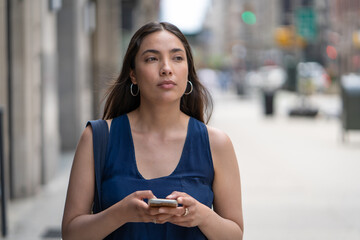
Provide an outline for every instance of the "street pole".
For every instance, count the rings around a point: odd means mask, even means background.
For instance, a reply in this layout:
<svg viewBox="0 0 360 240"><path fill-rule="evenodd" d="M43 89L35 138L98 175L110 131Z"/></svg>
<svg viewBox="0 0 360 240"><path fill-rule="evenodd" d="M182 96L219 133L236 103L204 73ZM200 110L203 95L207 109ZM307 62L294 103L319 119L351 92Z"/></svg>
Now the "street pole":
<svg viewBox="0 0 360 240"><path fill-rule="evenodd" d="M4 157L3 130L3 121L4 113L3 115L3 110L0 106L0 185L1 205L1 229L2 235L4 238L7 234L7 227L6 208L6 197L5 192L6 194L4 180L5 182L4 173Z"/></svg>

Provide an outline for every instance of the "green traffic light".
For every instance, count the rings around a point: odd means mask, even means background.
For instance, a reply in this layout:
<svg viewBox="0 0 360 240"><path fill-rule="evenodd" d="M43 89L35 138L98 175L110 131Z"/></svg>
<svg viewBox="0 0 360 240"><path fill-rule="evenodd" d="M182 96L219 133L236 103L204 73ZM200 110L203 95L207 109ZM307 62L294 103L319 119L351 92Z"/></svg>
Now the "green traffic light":
<svg viewBox="0 0 360 240"><path fill-rule="evenodd" d="M256 17L254 13L250 11L247 11L243 12L241 16L243 21L247 24L252 25L256 23Z"/></svg>

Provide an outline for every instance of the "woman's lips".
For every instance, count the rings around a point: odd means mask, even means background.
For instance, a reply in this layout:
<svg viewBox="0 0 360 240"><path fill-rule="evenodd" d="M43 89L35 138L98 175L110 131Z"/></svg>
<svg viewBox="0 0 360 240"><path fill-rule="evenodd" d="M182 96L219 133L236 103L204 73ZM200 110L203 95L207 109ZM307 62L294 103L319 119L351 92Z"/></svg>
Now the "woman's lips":
<svg viewBox="0 0 360 240"><path fill-rule="evenodd" d="M165 80L167 81L164 81L157 85L160 87L165 89L169 89L172 88L176 85L175 82L169 80Z"/></svg>

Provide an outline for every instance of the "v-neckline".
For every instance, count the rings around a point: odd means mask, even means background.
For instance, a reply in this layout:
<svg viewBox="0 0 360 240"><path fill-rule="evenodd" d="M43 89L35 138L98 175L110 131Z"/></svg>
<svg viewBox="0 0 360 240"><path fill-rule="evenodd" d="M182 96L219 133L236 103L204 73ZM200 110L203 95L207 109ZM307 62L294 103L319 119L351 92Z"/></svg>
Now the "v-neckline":
<svg viewBox="0 0 360 240"><path fill-rule="evenodd" d="M149 181L153 180L166 178L171 176L175 174L181 163L184 155L184 151L187 145L188 140L189 136L190 122L192 118L193 117L189 117L187 128L187 131L185 140L180 157L180 158L176 166L172 172L168 175L163 176L159 177L151 178L145 178L141 173L139 170L138 165L136 159L135 151L135 147L132 133L130 121L126 113L125 116L125 117L127 121L127 127L130 139L131 144L132 157L132 161L135 168L137 174L141 179Z"/></svg>

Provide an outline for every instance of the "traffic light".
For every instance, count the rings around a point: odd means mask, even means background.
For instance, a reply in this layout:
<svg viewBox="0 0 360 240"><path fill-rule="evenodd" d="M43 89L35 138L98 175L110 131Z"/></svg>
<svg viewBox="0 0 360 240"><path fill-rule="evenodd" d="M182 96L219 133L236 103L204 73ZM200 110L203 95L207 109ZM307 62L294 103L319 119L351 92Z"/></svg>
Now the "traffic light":
<svg viewBox="0 0 360 240"><path fill-rule="evenodd" d="M326 48L326 52L328 57L333 60L335 60L337 57L337 51L335 47L331 45L328 45Z"/></svg>
<svg viewBox="0 0 360 240"><path fill-rule="evenodd" d="M245 23L251 25L255 24L256 22L256 18L255 14L251 11L244 11L241 16L241 17L244 22Z"/></svg>
<svg viewBox="0 0 360 240"><path fill-rule="evenodd" d="M276 28L275 33L275 40L277 44L281 47L286 48L290 48L294 47L303 48L306 44L306 42L304 38L303 38L295 32L294 26L288 25L286 26L280 26Z"/></svg>

